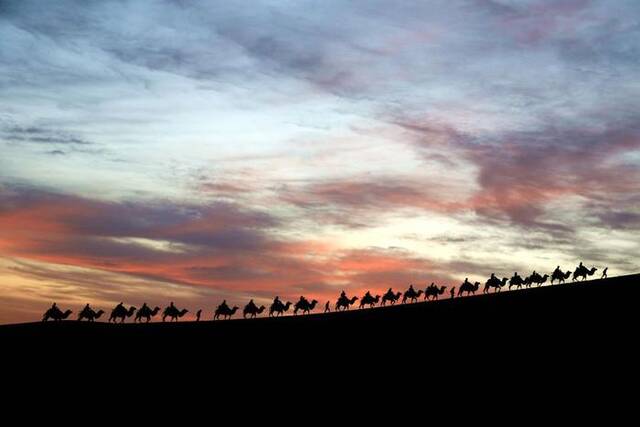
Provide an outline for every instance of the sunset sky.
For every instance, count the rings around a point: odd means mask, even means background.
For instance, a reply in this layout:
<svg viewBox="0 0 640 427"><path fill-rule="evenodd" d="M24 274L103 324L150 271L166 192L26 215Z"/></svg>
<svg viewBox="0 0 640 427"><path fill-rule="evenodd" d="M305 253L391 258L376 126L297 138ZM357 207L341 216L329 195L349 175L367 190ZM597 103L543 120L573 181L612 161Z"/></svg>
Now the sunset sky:
<svg viewBox="0 0 640 427"><path fill-rule="evenodd" d="M276 295L291 301L302 295L332 301L343 288L350 294L430 284L458 285L465 277L481 281L494 271L499 276L574 267L578 262L608 268L612 276L640 271L640 3L636 0L466 0L382 1L374 0L168 1L57 1L0 0L0 323L37 320L52 302L76 310L86 303L105 310L120 302L166 306L170 300L193 311L202 308L207 319L221 299L242 306L251 298L266 305Z"/></svg>

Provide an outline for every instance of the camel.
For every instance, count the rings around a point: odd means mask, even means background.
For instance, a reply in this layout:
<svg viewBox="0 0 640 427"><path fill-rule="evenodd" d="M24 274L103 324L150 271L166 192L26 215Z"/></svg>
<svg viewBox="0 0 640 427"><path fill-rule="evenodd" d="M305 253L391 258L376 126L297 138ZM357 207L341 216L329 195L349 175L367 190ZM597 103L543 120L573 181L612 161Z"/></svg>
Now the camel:
<svg viewBox="0 0 640 427"><path fill-rule="evenodd" d="M56 307L54 308L52 307L45 312L42 319L43 322L47 322L50 319L57 322L67 319L72 313L70 309L63 312Z"/></svg>
<svg viewBox="0 0 640 427"><path fill-rule="evenodd" d="M539 273L537 276L532 278L532 283L538 284L537 285L538 287L542 286L548 280L549 276L550 275L546 274L544 276L540 276Z"/></svg>
<svg viewBox="0 0 640 427"><path fill-rule="evenodd" d="M247 304L243 310L243 316L245 319L249 313L250 317L251 318L255 318L257 315L262 313L266 308L264 305L260 306L259 308L253 304Z"/></svg>
<svg viewBox="0 0 640 427"><path fill-rule="evenodd" d="M396 294L387 292L384 296L383 294L381 305L385 306L388 301L392 305L393 305L399 300L403 293L399 292L395 293Z"/></svg>
<svg viewBox="0 0 640 427"><path fill-rule="evenodd" d="M479 289L480 283L481 282L476 282L473 284L467 281L464 281L460 286L458 292L458 296L461 296L466 291L467 295L471 294L475 295L475 292Z"/></svg>
<svg viewBox="0 0 640 427"><path fill-rule="evenodd" d="M225 305L221 305L215 310L214 315L214 320L218 320L221 315L223 319L227 319L231 318L235 314L239 307L235 306L233 308L229 308L229 307Z"/></svg>
<svg viewBox="0 0 640 427"><path fill-rule="evenodd" d="M345 310L343 311L349 310L350 306L354 304L359 298L355 296L350 299L346 297L342 297L337 300L335 305L335 309L336 311Z"/></svg>
<svg viewBox="0 0 640 427"><path fill-rule="evenodd" d="M109 319L109 322L117 323L118 318L120 319L120 323L124 323L126 318L131 317L134 313L136 311L136 307L132 306L127 310L121 303L112 310L111 315Z"/></svg>
<svg viewBox="0 0 640 427"><path fill-rule="evenodd" d="M582 281L586 280L587 276L591 276L597 271L597 267L592 267L589 271L586 267L582 266L582 268L578 267L576 269L573 274L573 276L572 281L576 281L579 277L582 277Z"/></svg>
<svg viewBox="0 0 640 427"><path fill-rule="evenodd" d="M368 305L370 307L368 308L373 308L380 300L381 296L377 295L374 297L369 294L370 295L366 295L360 300L360 304L359 308L363 308Z"/></svg>
<svg viewBox="0 0 640 427"><path fill-rule="evenodd" d="M137 322L142 322L143 317L144 318L146 319L146 323L149 323L152 317L154 317L160 311L160 307L156 306L153 310L148 307L146 305L137 311L134 321Z"/></svg>
<svg viewBox="0 0 640 427"><path fill-rule="evenodd" d="M518 275L516 273L509 281L509 290L511 290L512 286L516 286L518 288L516 289L521 289L524 283L523 279Z"/></svg>
<svg viewBox="0 0 640 427"><path fill-rule="evenodd" d="M302 314L309 314L315 307L318 303L318 301L314 299L310 303L305 299L297 302L294 306L294 315L298 315L297 314L298 311L302 311Z"/></svg>
<svg viewBox="0 0 640 427"><path fill-rule="evenodd" d="M500 292L501 288L507 284L508 278L506 278L506 277L501 280L494 276L493 276L489 279L486 281L483 293L487 294L492 286L494 288L494 292Z"/></svg>
<svg viewBox="0 0 640 427"><path fill-rule="evenodd" d="M104 310L98 310L97 312L90 308L85 308L79 313L78 317L78 321L83 321L81 320L85 319L90 322L93 322L98 319L104 314Z"/></svg>
<svg viewBox="0 0 640 427"><path fill-rule="evenodd" d="M163 312L162 321L165 322L166 318L169 317L171 322L172 321L176 321L177 322L179 318L183 317L189 311L186 309L178 310L175 306L171 305L171 306L166 307Z"/></svg>
<svg viewBox="0 0 640 427"><path fill-rule="evenodd" d="M412 287L405 291L403 295L402 304L405 304L408 300L413 303L417 301L417 299L421 296L424 291L422 290L417 291L417 293Z"/></svg>
<svg viewBox="0 0 640 427"><path fill-rule="evenodd" d="M434 300L438 299L439 295L441 295L445 292L446 288L444 285L439 288L433 283L430 286L425 289L424 294L424 299L429 300L432 296Z"/></svg>
<svg viewBox="0 0 640 427"><path fill-rule="evenodd" d="M566 273L562 273L562 271L558 270L557 270L552 273L551 280L551 284L553 284L556 280L560 283L565 283L565 280L569 278L571 274L570 270L566 271Z"/></svg>
<svg viewBox="0 0 640 427"><path fill-rule="evenodd" d="M269 313L269 317L272 317L275 312L277 316L281 316L283 313L287 312L290 307L293 304L290 302L285 303L287 304L282 304L281 302L278 304L273 304L270 306Z"/></svg>

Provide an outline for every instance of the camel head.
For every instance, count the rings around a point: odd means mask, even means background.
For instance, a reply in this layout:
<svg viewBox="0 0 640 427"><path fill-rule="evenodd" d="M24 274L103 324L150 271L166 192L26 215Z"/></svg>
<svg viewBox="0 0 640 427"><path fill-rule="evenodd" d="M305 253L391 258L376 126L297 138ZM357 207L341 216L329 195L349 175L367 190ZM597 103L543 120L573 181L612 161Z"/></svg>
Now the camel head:
<svg viewBox="0 0 640 427"><path fill-rule="evenodd" d="M64 319L68 318L72 313L72 310L66 310L63 314L62 312L61 318Z"/></svg>
<svg viewBox="0 0 640 427"><path fill-rule="evenodd" d="M160 308L161 307L156 306L151 312L151 315L154 316L159 312Z"/></svg>
<svg viewBox="0 0 640 427"><path fill-rule="evenodd" d="M293 304L289 301L287 301L283 308L284 311L287 311L290 307Z"/></svg>
<svg viewBox="0 0 640 427"><path fill-rule="evenodd" d="M266 307L263 305L262 305L257 309L257 313L262 313L265 309Z"/></svg>
<svg viewBox="0 0 640 427"><path fill-rule="evenodd" d="M424 293L425 292L421 289L417 291L416 296L418 297Z"/></svg>
<svg viewBox="0 0 640 427"><path fill-rule="evenodd" d="M131 306L127 312L126 316L129 317L133 315L137 309L135 308L137 307Z"/></svg>
<svg viewBox="0 0 640 427"><path fill-rule="evenodd" d="M592 267L588 272L588 276L589 274L590 276L594 274L597 270L597 268L596 267Z"/></svg>
<svg viewBox="0 0 640 427"><path fill-rule="evenodd" d="M235 314L235 313L239 308L238 306L234 306L231 310L230 312L231 314Z"/></svg>
<svg viewBox="0 0 640 427"><path fill-rule="evenodd" d="M447 287L443 285L443 287L442 285L438 291L438 294L443 294L445 292L446 288Z"/></svg>
<svg viewBox="0 0 640 427"><path fill-rule="evenodd" d="M188 314L188 310L186 309L182 309L178 314L179 317L183 317L187 312Z"/></svg>
<svg viewBox="0 0 640 427"><path fill-rule="evenodd" d="M400 298L402 294L401 292L397 292L395 295L395 298L396 300Z"/></svg>
<svg viewBox="0 0 640 427"><path fill-rule="evenodd" d="M94 318L97 319L101 317L102 315L103 313L104 315L104 310L98 310L100 311L96 312Z"/></svg>
<svg viewBox="0 0 640 427"><path fill-rule="evenodd" d="M505 286L508 280L508 278L504 277L503 278L501 284L502 282L502 286Z"/></svg>

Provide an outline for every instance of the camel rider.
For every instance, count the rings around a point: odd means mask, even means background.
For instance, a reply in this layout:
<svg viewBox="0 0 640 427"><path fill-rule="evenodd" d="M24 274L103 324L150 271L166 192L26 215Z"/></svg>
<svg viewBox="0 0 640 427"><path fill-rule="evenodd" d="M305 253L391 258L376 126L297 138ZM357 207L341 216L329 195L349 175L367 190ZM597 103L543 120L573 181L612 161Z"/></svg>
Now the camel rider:
<svg viewBox="0 0 640 427"><path fill-rule="evenodd" d="M56 302L55 301L52 305L51 309L50 310L54 313L60 312L60 310L57 306Z"/></svg>
<svg viewBox="0 0 640 427"><path fill-rule="evenodd" d="M308 304L308 302L304 296L300 296L299 303L300 304Z"/></svg>
<svg viewBox="0 0 640 427"><path fill-rule="evenodd" d="M219 307L220 310L229 311L230 309L227 304L226 301L227 300L223 300Z"/></svg>
<svg viewBox="0 0 640 427"><path fill-rule="evenodd" d="M279 296L276 296L273 302L273 306L276 307L282 307L283 305L279 298Z"/></svg>
<svg viewBox="0 0 640 427"><path fill-rule="evenodd" d="M409 290L408 288L408 293L411 295L415 294L415 289L414 291L413 285L410 285Z"/></svg>
<svg viewBox="0 0 640 427"><path fill-rule="evenodd" d="M253 310L258 308L257 307L254 302L253 299L251 299L247 306L249 308Z"/></svg>
<svg viewBox="0 0 640 427"><path fill-rule="evenodd" d="M146 302L145 301L140 309L141 314L142 313L146 313L149 309Z"/></svg>
<svg viewBox="0 0 640 427"><path fill-rule="evenodd" d="M586 270L586 267L584 267L582 262L580 262L578 269L579 271L583 271Z"/></svg>
<svg viewBox="0 0 640 427"><path fill-rule="evenodd" d="M367 291L364 297L362 298L365 299L369 299L373 298L370 292L371 291Z"/></svg>
<svg viewBox="0 0 640 427"><path fill-rule="evenodd" d="M117 312L120 312L124 310L126 311L125 307L124 306L123 302L120 302L116 307L114 310Z"/></svg>
<svg viewBox="0 0 640 427"><path fill-rule="evenodd" d="M91 309L89 304L88 302L82 311L82 313L87 314L88 314Z"/></svg>
<svg viewBox="0 0 640 427"><path fill-rule="evenodd" d="M461 286L471 286L471 284L468 280L468 277L467 277Z"/></svg>
<svg viewBox="0 0 640 427"><path fill-rule="evenodd" d="M515 284L522 283L522 279L519 275L518 272L515 272L514 275L511 280Z"/></svg>
<svg viewBox="0 0 640 427"><path fill-rule="evenodd" d="M393 297L394 295L392 288L390 287L386 293L385 296L389 297Z"/></svg>
<svg viewBox="0 0 640 427"><path fill-rule="evenodd" d="M168 307L172 310L176 310L176 308L173 301L170 302L170 307Z"/></svg>
<svg viewBox="0 0 640 427"><path fill-rule="evenodd" d="M559 265L558 265L554 271L553 274L553 276L558 276L556 275L562 274L562 272Z"/></svg>

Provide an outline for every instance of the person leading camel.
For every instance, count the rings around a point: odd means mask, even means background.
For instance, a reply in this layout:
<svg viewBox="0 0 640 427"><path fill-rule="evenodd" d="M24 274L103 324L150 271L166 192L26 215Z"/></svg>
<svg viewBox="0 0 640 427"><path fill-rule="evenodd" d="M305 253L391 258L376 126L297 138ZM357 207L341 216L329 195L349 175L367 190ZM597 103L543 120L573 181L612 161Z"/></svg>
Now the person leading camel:
<svg viewBox="0 0 640 427"><path fill-rule="evenodd" d="M327 313L331 311L330 308L330 301L327 301L325 305L325 308L324 313Z"/></svg>
<svg viewBox="0 0 640 427"><path fill-rule="evenodd" d="M196 322L199 322L201 317L202 310L200 308L196 313Z"/></svg>
<svg viewBox="0 0 640 427"><path fill-rule="evenodd" d="M453 286L450 291L451 299L454 299L455 297L455 288L457 287Z"/></svg>
<svg viewBox="0 0 640 427"><path fill-rule="evenodd" d="M602 273L601 279L605 279L609 276L607 276L608 267L605 267Z"/></svg>

